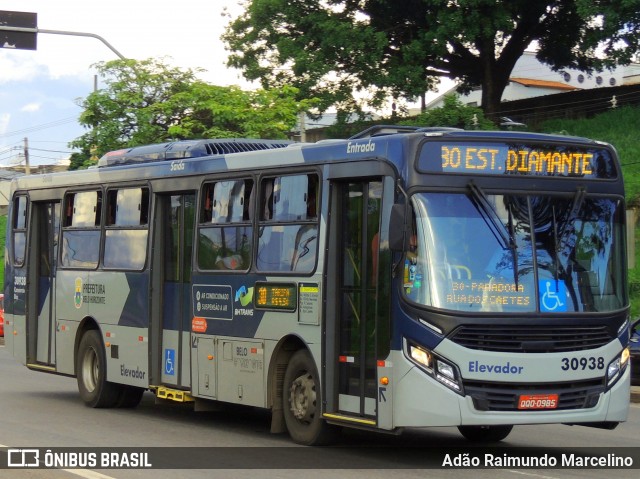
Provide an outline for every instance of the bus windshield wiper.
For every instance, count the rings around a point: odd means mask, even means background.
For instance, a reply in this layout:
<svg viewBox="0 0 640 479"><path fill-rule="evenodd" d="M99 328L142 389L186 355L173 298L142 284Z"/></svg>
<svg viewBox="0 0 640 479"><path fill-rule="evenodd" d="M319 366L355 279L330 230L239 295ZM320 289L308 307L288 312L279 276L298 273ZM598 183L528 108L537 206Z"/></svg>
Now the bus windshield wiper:
<svg viewBox="0 0 640 479"><path fill-rule="evenodd" d="M470 182L468 186L472 194L472 197L477 207L498 241L499 241L503 249L511 249L516 248L512 222L511 213L509 210L509 230L504 224L493 206L489 201L485 193L475 183Z"/></svg>
<svg viewBox="0 0 640 479"><path fill-rule="evenodd" d="M584 201L586 195L586 191L583 187L579 187L576 192L573 198L572 204L566 220L558 237L556 235L556 239L557 245L564 237L568 227L573 223Z"/></svg>
<svg viewBox="0 0 640 479"><path fill-rule="evenodd" d="M557 282L558 278L558 275L560 267L560 258L559 260L561 244L570 225L572 225L584 201L586 194L585 188L579 187L575 194L568 214L563 224L560 232L558 232L558 228L555 205L552 208L553 233L554 237L554 255L555 273L554 277Z"/></svg>
<svg viewBox="0 0 640 479"><path fill-rule="evenodd" d="M560 266L559 259L560 241L560 237L558 234L557 220L556 217L555 204L552 207L552 221L554 240L554 279L557 283L558 279L558 274Z"/></svg>
<svg viewBox="0 0 640 479"><path fill-rule="evenodd" d="M517 288L518 283L518 266L517 247L511 209L508 207L508 227L503 223L495 209L488 199L483 190L472 181L470 181L468 186L475 204L490 228L492 232L503 248L511 250L512 254L514 274L514 281Z"/></svg>

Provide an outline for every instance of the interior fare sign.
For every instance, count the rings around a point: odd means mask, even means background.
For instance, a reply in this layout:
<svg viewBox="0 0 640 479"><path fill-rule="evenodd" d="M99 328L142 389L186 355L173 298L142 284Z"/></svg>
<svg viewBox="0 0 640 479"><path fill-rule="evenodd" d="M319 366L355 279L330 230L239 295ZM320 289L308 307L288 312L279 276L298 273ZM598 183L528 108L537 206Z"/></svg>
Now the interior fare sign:
<svg viewBox="0 0 640 479"><path fill-rule="evenodd" d="M615 165L608 150L562 145L519 145L509 144L458 142L451 143L433 142L424 145L419 161L419 169L431 172L474 174L549 176L592 178L613 178L617 177Z"/></svg>

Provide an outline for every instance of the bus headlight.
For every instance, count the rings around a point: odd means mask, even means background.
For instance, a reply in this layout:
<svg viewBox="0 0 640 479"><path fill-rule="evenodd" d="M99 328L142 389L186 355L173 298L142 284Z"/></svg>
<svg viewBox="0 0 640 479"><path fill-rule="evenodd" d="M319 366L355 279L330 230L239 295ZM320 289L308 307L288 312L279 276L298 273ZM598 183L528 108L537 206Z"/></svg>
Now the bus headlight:
<svg viewBox="0 0 640 479"><path fill-rule="evenodd" d="M442 360L438 359L436 362L436 379L448 387L456 392L460 393L462 392L462 388L456 368L452 365Z"/></svg>
<svg viewBox="0 0 640 479"><path fill-rule="evenodd" d="M411 343L407 343L407 350L409 359L441 383L456 392L462 395L462 384L460 375L456 366L423 347Z"/></svg>
<svg viewBox="0 0 640 479"><path fill-rule="evenodd" d="M413 345L409 345L410 358L415 362L427 369L432 369L432 355L426 350Z"/></svg>
<svg viewBox="0 0 640 479"><path fill-rule="evenodd" d="M630 354L628 348L625 348L620 355L610 362L607 368L607 387L611 387L621 376L625 369L629 361Z"/></svg>

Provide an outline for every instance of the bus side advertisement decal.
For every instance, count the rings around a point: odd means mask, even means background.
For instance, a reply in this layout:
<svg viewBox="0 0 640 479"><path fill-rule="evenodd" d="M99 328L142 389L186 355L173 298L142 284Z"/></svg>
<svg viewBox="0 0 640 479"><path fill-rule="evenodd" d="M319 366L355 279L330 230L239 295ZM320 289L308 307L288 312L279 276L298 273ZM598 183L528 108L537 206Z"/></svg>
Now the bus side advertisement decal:
<svg viewBox="0 0 640 479"><path fill-rule="evenodd" d="M194 314L198 317L221 320L233 320L233 300L232 287L228 285L209 285L193 284Z"/></svg>

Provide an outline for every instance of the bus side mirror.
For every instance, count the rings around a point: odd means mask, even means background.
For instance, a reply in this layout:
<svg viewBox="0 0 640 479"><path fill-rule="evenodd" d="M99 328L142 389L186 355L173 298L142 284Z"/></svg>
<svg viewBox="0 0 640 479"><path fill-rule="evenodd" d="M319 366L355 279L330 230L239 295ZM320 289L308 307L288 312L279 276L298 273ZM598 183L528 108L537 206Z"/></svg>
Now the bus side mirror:
<svg viewBox="0 0 640 479"><path fill-rule="evenodd" d="M406 234L405 211L406 209L404 204L393 204L391 210L389 232L389 247L391 251L397 252L401 252L405 250Z"/></svg>

